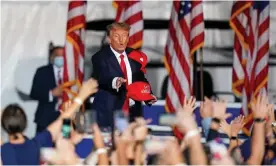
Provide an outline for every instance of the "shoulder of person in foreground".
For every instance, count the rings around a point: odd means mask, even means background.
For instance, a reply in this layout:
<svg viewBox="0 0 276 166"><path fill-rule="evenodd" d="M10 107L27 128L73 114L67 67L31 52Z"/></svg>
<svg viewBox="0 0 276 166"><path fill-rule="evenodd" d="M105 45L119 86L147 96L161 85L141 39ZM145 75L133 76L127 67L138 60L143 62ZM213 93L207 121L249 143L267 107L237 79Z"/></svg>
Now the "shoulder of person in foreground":
<svg viewBox="0 0 276 166"><path fill-rule="evenodd" d="M41 147L53 147L54 143L53 145L53 139L51 134L49 130L45 129L47 130L45 130L42 132L37 134L32 140L36 141L39 145Z"/></svg>

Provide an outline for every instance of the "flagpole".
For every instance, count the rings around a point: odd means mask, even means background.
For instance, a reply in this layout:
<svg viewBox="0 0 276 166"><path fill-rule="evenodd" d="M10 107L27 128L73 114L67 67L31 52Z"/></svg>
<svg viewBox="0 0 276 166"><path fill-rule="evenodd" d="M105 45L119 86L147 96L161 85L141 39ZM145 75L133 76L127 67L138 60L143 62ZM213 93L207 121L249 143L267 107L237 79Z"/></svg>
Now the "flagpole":
<svg viewBox="0 0 276 166"><path fill-rule="evenodd" d="M200 93L201 97L201 100L204 101L204 86L203 71L203 51L202 46L199 50L198 48L198 52L200 59L200 63L199 61L200 65L200 89L201 95Z"/></svg>
<svg viewBox="0 0 276 166"><path fill-rule="evenodd" d="M193 55L193 96L195 96L196 98L198 91L198 87L197 89L198 85L197 87L198 83L197 76L197 54L196 51Z"/></svg>

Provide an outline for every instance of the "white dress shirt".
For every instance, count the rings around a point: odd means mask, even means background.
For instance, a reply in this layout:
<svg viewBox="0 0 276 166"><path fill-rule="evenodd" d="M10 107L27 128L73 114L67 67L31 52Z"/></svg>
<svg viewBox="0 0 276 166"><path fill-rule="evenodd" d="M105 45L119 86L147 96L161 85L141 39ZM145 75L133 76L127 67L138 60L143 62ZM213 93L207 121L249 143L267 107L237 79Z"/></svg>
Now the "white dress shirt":
<svg viewBox="0 0 276 166"><path fill-rule="evenodd" d="M62 81L63 79L63 67L61 68L59 68L54 65L53 66L54 73L56 85L58 86L58 77L59 79L58 74L60 74L60 77ZM52 92L50 89L49 94L49 102L52 102L54 97L53 98Z"/></svg>
<svg viewBox="0 0 276 166"><path fill-rule="evenodd" d="M127 57L127 55L125 51L122 53L120 53L116 52L110 45L110 47L112 51L115 55L117 60L118 60L119 66L121 62L121 60L120 55L124 55L124 59L126 67L127 73L127 81L128 85L132 83L132 72L129 61ZM115 77L112 81L112 88L118 90L116 91L120 90L116 87L116 82L118 78L119 77ZM131 99L129 101L129 105L132 106L136 103Z"/></svg>
<svg viewBox="0 0 276 166"><path fill-rule="evenodd" d="M127 77L128 85L132 83L132 72L129 61L127 57L127 55L125 51L122 53L123 54L116 52L110 45L110 47L112 51L115 55L117 60L118 60L119 66L121 62L121 60L120 55L124 55L124 60L126 65L127 75L128 79ZM115 86L111 86L115 89L117 89L116 86L116 80L115 82ZM113 83L115 79L113 79L112 84L113 85L114 85Z"/></svg>
<svg viewBox="0 0 276 166"><path fill-rule="evenodd" d="M56 84L57 86L58 84L58 74L60 74L60 77L62 81L63 79L63 67L59 68L54 65L53 64L55 78Z"/></svg>

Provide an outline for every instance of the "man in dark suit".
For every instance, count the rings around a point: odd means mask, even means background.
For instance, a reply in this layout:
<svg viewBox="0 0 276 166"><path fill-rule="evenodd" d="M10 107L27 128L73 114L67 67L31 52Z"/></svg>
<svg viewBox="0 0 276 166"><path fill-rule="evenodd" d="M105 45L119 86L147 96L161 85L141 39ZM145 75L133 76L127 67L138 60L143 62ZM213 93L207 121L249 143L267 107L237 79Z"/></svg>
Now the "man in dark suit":
<svg viewBox="0 0 276 166"><path fill-rule="evenodd" d="M36 132L40 132L47 128L47 126L55 120L60 114L58 109L60 101L62 101L58 98L62 96L62 90L60 86L62 84L63 72L63 63L64 65L63 56L64 51L62 47L54 47L51 52L50 59L51 63L45 66L38 68L33 79L32 89L30 95L31 98L38 101L38 106L35 115L34 121L37 125Z"/></svg>
<svg viewBox="0 0 276 166"><path fill-rule="evenodd" d="M97 113L97 121L100 127L107 127L112 126L113 110L128 109L130 121L133 121L135 117L142 116L142 103L138 101L131 100L126 100L126 86L132 83L137 81L141 81L148 82L144 74L140 69L142 64L132 59L130 59L128 55L134 50L127 47L128 42L129 38L129 34L130 26L125 23L114 23L107 26L107 38L109 45L104 47L94 55L92 57L93 72L92 77L98 80L99 86L99 90L96 94L93 103L92 107ZM146 104L150 105L157 101L156 97L152 95L154 99L151 101L145 101Z"/></svg>

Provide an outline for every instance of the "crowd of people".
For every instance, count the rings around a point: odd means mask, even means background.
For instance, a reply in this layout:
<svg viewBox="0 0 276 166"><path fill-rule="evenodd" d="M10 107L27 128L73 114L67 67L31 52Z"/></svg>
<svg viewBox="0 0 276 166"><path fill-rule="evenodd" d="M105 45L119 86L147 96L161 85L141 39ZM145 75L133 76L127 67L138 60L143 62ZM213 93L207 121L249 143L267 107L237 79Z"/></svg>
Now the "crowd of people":
<svg viewBox="0 0 276 166"><path fill-rule="evenodd" d="M9 138L8 142L2 143L1 150L1 161L3 165L33 165L46 164L63 165L67 164L72 165L177 165L233 165L252 164L256 165L265 164L276 164L275 151L276 150L275 137L276 129L274 125L275 123L274 106L268 102L267 96L258 96L257 100L251 103L251 107L253 112L253 123L250 137L245 140L241 140L238 135L244 125L244 117L241 115L237 117L229 124L226 120L230 115L226 111L226 101L213 101L207 98L200 104L200 114L201 118L202 132L199 131L199 127L194 118L193 113L195 109L195 98L185 99L183 106L179 108L175 114L175 118L174 127L181 133L182 137L153 137L146 126L151 121L142 117L138 117L133 121L129 123L127 128L121 132L116 131L112 133L114 139L111 146L106 146L104 135L98 125L94 122L91 126L93 136L85 146L90 145L90 151L85 154L78 151L78 147L84 138L84 133L79 133L75 130L74 123L69 123L72 125L69 138L64 133L64 120L74 120L75 115L79 110L83 102L92 94L98 91L98 82L93 79L84 82L76 98L71 101L66 102L65 106L59 117L53 122L43 131L39 133L33 138L26 138L23 133L27 125L27 118L23 109L19 106L14 104L8 106L3 110L1 119L2 127L8 134ZM229 138L229 145L224 143L219 136L222 130ZM204 143L201 141L203 137L207 140Z"/></svg>

